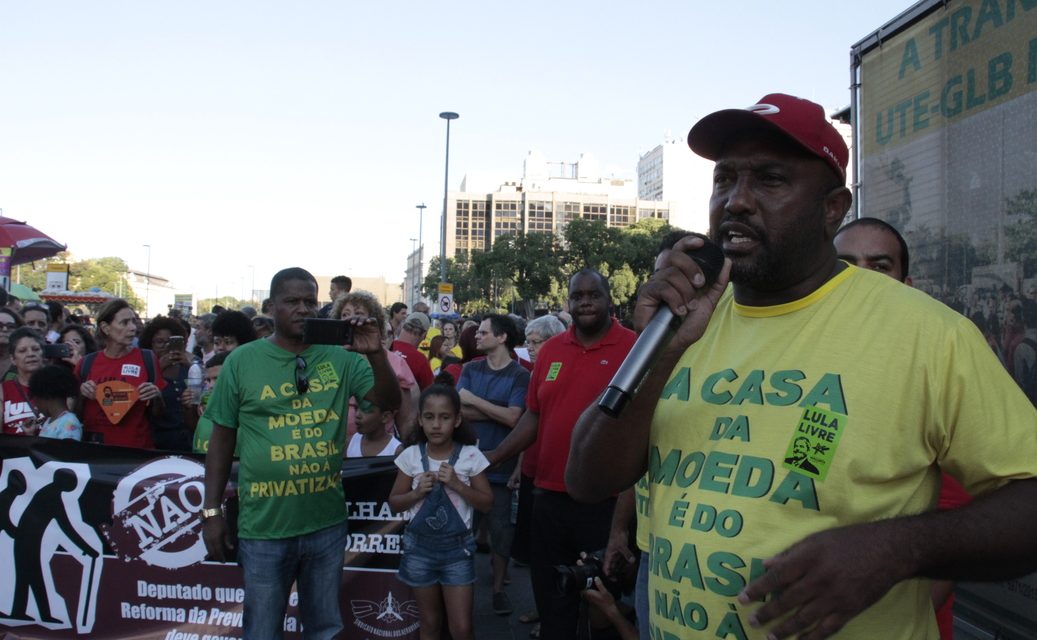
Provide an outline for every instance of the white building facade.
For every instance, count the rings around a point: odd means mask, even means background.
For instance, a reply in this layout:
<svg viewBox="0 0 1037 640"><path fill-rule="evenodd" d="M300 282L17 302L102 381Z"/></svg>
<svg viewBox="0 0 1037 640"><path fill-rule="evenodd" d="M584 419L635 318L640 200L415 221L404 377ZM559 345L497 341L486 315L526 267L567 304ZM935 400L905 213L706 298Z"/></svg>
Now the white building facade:
<svg viewBox="0 0 1037 640"><path fill-rule="evenodd" d="M667 136L662 144L640 156L637 166L638 197L645 200L665 201L669 203L671 224L684 229L703 233L708 230L708 202L712 187L712 162L699 157L690 150L685 139Z"/></svg>
<svg viewBox="0 0 1037 640"><path fill-rule="evenodd" d="M471 174L467 175L460 190L448 193L446 253L451 256L489 250L497 237L522 233L549 232L561 234L570 220L581 218L602 221L611 227L625 227L644 218L670 219L670 210L667 202L639 199L635 182L627 178L601 177L598 161L591 154L583 154L577 162L548 162L537 151L531 151L525 161L522 179L493 184L487 179L480 180Z"/></svg>

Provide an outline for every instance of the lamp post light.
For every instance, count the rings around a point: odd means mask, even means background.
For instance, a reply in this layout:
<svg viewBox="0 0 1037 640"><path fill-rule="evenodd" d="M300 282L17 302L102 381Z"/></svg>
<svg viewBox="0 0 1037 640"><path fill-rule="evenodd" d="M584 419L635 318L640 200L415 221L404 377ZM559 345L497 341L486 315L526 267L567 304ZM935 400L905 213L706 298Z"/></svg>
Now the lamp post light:
<svg viewBox="0 0 1037 640"><path fill-rule="evenodd" d="M145 315L145 317L150 319L150 274L151 252L151 245L148 244L141 245L147 249L147 255L146 284Z"/></svg>
<svg viewBox="0 0 1037 640"><path fill-rule="evenodd" d="M438 117L446 120L447 125L446 130L446 148L445 171L444 187L443 210L441 224L441 237L440 268L441 282L446 282L446 252L445 248L448 193L449 165L450 121L459 118L459 114L452 112L441 112Z"/></svg>

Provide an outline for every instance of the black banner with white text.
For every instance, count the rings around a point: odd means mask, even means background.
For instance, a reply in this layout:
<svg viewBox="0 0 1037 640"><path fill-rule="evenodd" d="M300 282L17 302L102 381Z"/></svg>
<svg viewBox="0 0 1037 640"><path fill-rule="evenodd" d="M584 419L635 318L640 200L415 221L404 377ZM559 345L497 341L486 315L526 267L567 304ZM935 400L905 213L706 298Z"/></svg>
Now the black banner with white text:
<svg viewBox="0 0 1037 640"><path fill-rule="evenodd" d="M181 640L241 639L243 590L239 566L206 561L198 513L203 502L203 457L18 436L0 437L0 639L88 637ZM396 579L404 521L392 513L386 501L397 471L390 458L346 459L342 471L349 514L349 543L344 552L341 605L346 639L417 638L418 609L409 588ZM286 638L301 638L296 597L293 591L285 621ZM232 528L237 516L233 474L226 507Z"/></svg>

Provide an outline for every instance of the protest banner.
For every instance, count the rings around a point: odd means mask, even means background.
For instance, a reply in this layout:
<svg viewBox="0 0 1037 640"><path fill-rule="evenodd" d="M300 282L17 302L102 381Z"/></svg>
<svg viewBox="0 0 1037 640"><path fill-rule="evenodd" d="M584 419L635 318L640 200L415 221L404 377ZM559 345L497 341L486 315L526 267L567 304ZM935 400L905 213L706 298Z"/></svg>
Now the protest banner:
<svg viewBox="0 0 1037 640"><path fill-rule="evenodd" d="M239 566L206 561L198 512L203 504L203 457L19 436L0 436L0 636L11 640L78 637L106 639L225 640L242 638L243 590ZM343 466L350 534L342 576L341 606L347 639L417 638L418 610L409 587L396 580L404 521L391 512L386 501L397 471L390 458L347 459ZM287 638L301 638L296 595L293 591L284 623ZM227 510L232 532L236 521L235 472L228 493Z"/></svg>

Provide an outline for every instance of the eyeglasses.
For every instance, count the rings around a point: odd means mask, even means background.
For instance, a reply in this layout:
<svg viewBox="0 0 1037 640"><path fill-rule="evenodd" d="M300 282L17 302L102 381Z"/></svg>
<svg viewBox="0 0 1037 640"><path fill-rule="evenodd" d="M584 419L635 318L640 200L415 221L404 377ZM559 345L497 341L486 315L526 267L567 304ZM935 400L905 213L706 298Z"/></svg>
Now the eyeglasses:
<svg viewBox="0 0 1037 640"><path fill-rule="evenodd" d="M12 331L19 326L15 323L0 323L0 330L7 331Z"/></svg>
<svg viewBox="0 0 1037 640"><path fill-rule="evenodd" d="M309 381L305 374L307 366L306 360L300 356L296 356L295 384L298 394L305 394L309 388Z"/></svg>

